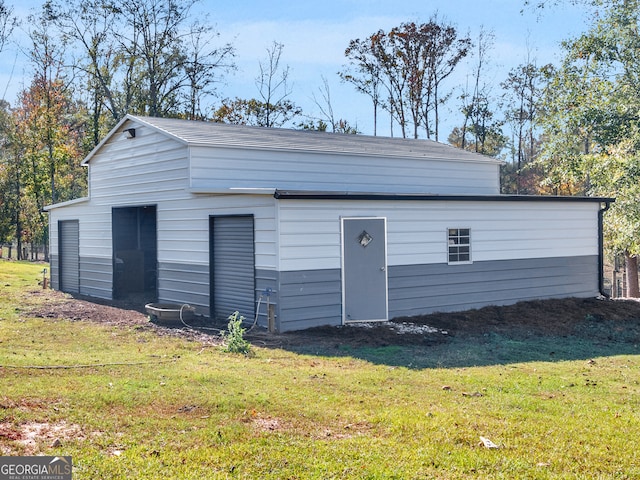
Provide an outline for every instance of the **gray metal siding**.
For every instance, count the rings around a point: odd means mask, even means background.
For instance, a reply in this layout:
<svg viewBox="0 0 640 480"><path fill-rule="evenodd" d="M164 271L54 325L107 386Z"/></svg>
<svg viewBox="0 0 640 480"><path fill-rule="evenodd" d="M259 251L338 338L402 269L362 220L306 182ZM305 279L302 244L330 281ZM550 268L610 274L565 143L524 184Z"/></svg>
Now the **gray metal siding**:
<svg viewBox="0 0 640 480"><path fill-rule="evenodd" d="M59 269L58 273L59 281L59 288L66 292L75 293L79 293L80 289L80 284L79 247L79 222L76 220L59 221Z"/></svg>
<svg viewBox="0 0 640 480"><path fill-rule="evenodd" d="M438 311L458 311L490 305L506 305L530 299L597 296L598 292L598 256L552 258L478 262L464 265L449 265L445 264L398 266L389 268L389 318L430 313ZM341 325L342 319L340 270L336 269L280 273L279 310L278 330L282 332L326 325Z"/></svg>
<svg viewBox="0 0 640 480"><path fill-rule="evenodd" d="M57 254L50 253L50 278L51 288L55 290L59 290L59 259Z"/></svg>
<svg viewBox="0 0 640 480"><path fill-rule="evenodd" d="M106 299L112 299L112 294L113 266L111 258L98 257L100 258L80 256L80 294Z"/></svg>
<svg viewBox="0 0 640 480"><path fill-rule="evenodd" d="M207 265L187 264L160 262L158 272L158 297L160 302L183 304L188 304L196 308L198 312L209 316L209 268Z"/></svg>
<svg viewBox="0 0 640 480"><path fill-rule="evenodd" d="M258 325L264 327L268 327L268 314L269 306L272 305L275 309L275 326L278 331L279 312L278 310L279 304L279 273L274 270L270 270L256 269L256 307L258 307L258 302L260 299L259 309L257 310L258 316Z"/></svg>
<svg viewBox="0 0 640 480"><path fill-rule="evenodd" d="M342 298L341 275L340 269L329 269L325 270L280 272L279 307L279 313L278 330L283 332L327 325L342 325Z"/></svg>
<svg viewBox="0 0 640 480"><path fill-rule="evenodd" d="M106 258L97 258L85 257L79 256L80 294L105 299L112 299L112 263L110 259ZM60 290L59 275L59 259L58 255L50 255L51 281L51 287L56 290Z"/></svg>
<svg viewBox="0 0 640 480"><path fill-rule="evenodd" d="M255 273L254 220L253 216L221 216L211 218L211 273L212 303L213 313L217 319L223 320L236 311L247 319L253 319L255 314Z"/></svg>
<svg viewBox="0 0 640 480"><path fill-rule="evenodd" d="M183 304L187 303L197 309L198 313L205 315L210 315L210 294L209 281L210 275L208 266L200 265L159 262L159 302ZM278 300L278 272L270 270L256 270L256 291L255 295L256 303L261 294L263 296L260 307L259 325L264 327L268 326L268 305L274 305L277 310ZM264 292L270 288L268 300ZM252 322L255 317L245 319ZM276 309L276 319L279 317Z"/></svg>
<svg viewBox="0 0 640 480"><path fill-rule="evenodd" d="M460 265L437 264L389 267L389 301L390 317L407 316L440 311L458 311L490 305L507 305L518 301L545 298L580 297L596 296L598 292L598 256L569 257L491 261Z"/></svg>

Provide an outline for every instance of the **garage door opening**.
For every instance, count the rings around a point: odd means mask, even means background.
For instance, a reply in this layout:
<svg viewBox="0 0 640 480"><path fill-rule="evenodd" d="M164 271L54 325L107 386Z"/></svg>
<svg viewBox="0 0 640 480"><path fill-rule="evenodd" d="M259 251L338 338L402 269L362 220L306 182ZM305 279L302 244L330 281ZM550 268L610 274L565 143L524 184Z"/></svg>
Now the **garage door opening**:
<svg viewBox="0 0 640 480"><path fill-rule="evenodd" d="M157 301L157 222L156 205L150 206L112 208L113 259L113 299L123 299L148 303Z"/></svg>

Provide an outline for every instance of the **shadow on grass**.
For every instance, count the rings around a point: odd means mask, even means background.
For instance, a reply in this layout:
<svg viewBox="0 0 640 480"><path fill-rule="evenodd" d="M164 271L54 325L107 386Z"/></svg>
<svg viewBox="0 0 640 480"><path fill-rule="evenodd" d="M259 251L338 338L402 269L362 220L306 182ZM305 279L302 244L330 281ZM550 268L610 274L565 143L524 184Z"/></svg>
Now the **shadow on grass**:
<svg viewBox="0 0 640 480"><path fill-rule="evenodd" d="M592 318L578 324L570 335L549 335L515 330L508 332L448 336L440 334L425 334L422 339L412 337L411 341L381 342L368 345L335 337L333 342L321 335L314 340L314 335L307 335L305 343L281 344L281 348L301 354L335 357L351 357L377 364L415 369L448 368L499 365L528 362L555 362L575 360L585 360L597 357L640 354L640 320L610 321Z"/></svg>

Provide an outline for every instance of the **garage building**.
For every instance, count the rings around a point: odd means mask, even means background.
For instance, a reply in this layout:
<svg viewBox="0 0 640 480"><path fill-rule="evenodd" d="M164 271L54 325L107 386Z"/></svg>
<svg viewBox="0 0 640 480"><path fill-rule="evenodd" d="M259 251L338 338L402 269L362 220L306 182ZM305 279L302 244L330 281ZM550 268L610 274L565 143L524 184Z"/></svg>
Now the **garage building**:
<svg viewBox="0 0 640 480"><path fill-rule="evenodd" d="M106 299L140 296L141 300L192 305L202 315L225 319L234 311L278 332L351 322L388 320L400 316L509 304L528 299L598 296L602 289L602 218L612 199L603 198L500 195L500 161L431 141L252 127L172 119L126 116L84 160L89 176L88 197L47 207L50 221L51 283L55 289Z"/></svg>

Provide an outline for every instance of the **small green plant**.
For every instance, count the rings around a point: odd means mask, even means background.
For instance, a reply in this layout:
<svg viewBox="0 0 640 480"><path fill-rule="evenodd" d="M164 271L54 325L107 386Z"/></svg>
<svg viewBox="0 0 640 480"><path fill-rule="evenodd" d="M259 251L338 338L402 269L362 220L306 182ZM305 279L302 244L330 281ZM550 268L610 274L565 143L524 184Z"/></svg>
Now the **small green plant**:
<svg viewBox="0 0 640 480"><path fill-rule="evenodd" d="M243 336L246 329L241 326L245 318L239 315L239 311L236 311L228 317L229 321L227 327L227 331L222 334L226 344L225 349L226 352L247 354L250 352L251 344L245 340Z"/></svg>

